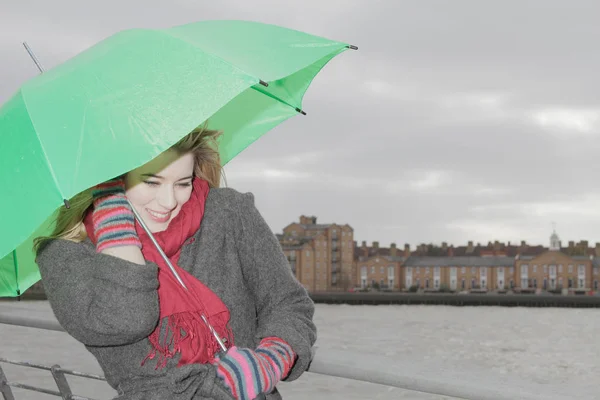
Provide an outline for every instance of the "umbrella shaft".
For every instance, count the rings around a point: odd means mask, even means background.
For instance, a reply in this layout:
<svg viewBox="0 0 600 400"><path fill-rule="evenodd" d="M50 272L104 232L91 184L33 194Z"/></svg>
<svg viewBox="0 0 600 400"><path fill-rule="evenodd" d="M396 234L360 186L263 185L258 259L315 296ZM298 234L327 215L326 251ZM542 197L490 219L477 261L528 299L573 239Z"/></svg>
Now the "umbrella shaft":
<svg viewBox="0 0 600 400"><path fill-rule="evenodd" d="M23 45L34 62L40 72L41 73L45 72L39 61L29 46L26 42L23 42Z"/></svg>
<svg viewBox="0 0 600 400"><path fill-rule="evenodd" d="M166 263L173 274L182 287L187 291L187 288L179 275L170 261L139 214L128 199L127 200L136 218L153 243L156 248L163 259ZM227 351L227 348L222 340L216 331L205 316L201 314L202 319L210 331L217 341L222 351Z"/></svg>

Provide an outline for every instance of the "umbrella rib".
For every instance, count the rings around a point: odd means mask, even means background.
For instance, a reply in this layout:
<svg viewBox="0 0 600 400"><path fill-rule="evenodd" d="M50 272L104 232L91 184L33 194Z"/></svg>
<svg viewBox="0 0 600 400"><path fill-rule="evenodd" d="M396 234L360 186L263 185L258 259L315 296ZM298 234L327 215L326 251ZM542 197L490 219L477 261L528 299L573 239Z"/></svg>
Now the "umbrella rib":
<svg viewBox="0 0 600 400"><path fill-rule="evenodd" d="M278 97L270 93L265 91L258 87L254 86L250 87L256 91L280 102L292 108L297 112L303 114L301 115L306 115L306 112L299 108L292 105Z"/></svg>

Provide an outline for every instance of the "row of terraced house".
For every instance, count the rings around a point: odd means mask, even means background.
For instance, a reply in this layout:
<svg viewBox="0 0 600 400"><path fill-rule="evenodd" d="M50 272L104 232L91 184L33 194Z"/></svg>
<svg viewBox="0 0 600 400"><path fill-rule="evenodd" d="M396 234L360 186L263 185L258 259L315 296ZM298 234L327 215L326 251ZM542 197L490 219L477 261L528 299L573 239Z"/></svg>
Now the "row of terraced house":
<svg viewBox="0 0 600 400"><path fill-rule="evenodd" d="M376 288L395 291L418 290L486 291L507 290L559 290L566 289L586 291L598 290L600 278L600 242L591 248L586 241L572 242L563 247L556 232L551 233L549 246L532 246L522 241L519 245L494 241L485 245L469 243L465 246L455 246L444 243L439 246L421 244L414 249L407 244L399 249L394 242L388 247L380 247L378 242L372 242L370 247L364 240L360 246L354 239L354 230L347 224L318 224L315 216L301 216L299 222L291 223L277 236L296 277L310 292L350 290L357 288Z"/></svg>

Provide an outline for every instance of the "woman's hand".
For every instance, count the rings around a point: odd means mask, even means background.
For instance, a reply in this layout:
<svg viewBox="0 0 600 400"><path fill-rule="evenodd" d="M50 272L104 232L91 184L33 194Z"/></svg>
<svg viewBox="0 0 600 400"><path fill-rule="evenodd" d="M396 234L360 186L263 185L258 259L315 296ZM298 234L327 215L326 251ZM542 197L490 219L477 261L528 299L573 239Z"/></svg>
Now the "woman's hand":
<svg viewBox="0 0 600 400"><path fill-rule="evenodd" d="M217 376L231 392L236 400L255 400L259 394L266 394L271 392L279 381L285 378L293 366L296 356L290 346L284 341L278 338L270 337L262 340L256 350L234 347L230 348L225 355L219 356L215 364L217 368Z"/></svg>
<svg viewBox="0 0 600 400"><path fill-rule="evenodd" d="M136 232L135 223L135 217L126 198L124 182L120 177L95 186L92 192L94 209L92 215L97 252L101 252L144 265L145 261L141 252L142 245Z"/></svg>

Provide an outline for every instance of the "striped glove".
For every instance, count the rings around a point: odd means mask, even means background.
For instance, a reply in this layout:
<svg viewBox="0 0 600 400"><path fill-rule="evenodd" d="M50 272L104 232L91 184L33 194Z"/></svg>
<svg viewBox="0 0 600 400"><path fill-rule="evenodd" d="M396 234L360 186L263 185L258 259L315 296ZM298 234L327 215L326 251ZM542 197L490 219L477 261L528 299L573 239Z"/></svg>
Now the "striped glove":
<svg viewBox="0 0 600 400"><path fill-rule="evenodd" d="M275 337L269 337L263 339L255 351L234 346L228 350L226 354L219 356L216 363L217 369L217 375L233 395L236 400L253 400L261 393L266 394L271 392L279 381L287 377L294 363L296 356L291 347L283 340Z"/></svg>
<svg viewBox="0 0 600 400"><path fill-rule="evenodd" d="M92 215L92 220L94 228L94 233L96 237L96 249L98 253L110 247L128 246L132 245L141 248L142 246L135 229L135 218L130 206L125 197L125 187L122 179L117 178L98 185L93 189L92 193L94 209Z"/></svg>

